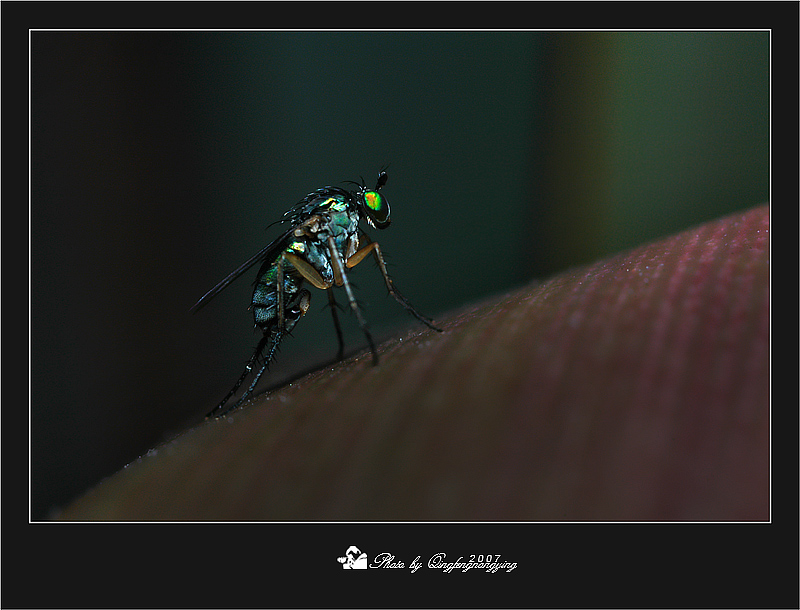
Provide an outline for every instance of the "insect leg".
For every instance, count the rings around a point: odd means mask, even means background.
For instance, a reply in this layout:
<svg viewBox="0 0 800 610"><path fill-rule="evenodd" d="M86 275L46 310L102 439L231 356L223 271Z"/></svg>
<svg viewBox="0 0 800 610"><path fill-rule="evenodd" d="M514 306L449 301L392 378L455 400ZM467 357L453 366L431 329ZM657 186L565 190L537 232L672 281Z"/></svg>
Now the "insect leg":
<svg viewBox="0 0 800 610"><path fill-rule="evenodd" d="M338 316L337 305L331 288L333 284L330 280L326 280L310 263L293 253L285 252L282 255L281 266L285 260L294 267L301 276L317 288L326 290L328 297L339 345L337 356L337 360L343 360L344 342ZM279 270L282 271L282 265Z"/></svg>
<svg viewBox="0 0 800 610"><path fill-rule="evenodd" d="M337 360L340 361L343 359L344 344L343 337L338 315L338 306L332 288L325 291L327 293L338 341L338 345Z"/></svg>
<svg viewBox="0 0 800 610"><path fill-rule="evenodd" d="M298 294L294 304L286 311L284 325L277 324L266 330L247 366L234 387L222 401L208 414L207 418L214 417L218 418L239 407L254 391L261 377L271 362L284 335L290 332L307 311L310 305L310 292L302 289ZM252 371L255 363L260 359L268 344L269 350L261 367L256 374L250 386L233 405L223 409L224 405L237 391L247 377Z"/></svg>
<svg viewBox="0 0 800 610"><path fill-rule="evenodd" d="M345 268L332 237L328 237L328 245L332 263L334 275L337 285L343 285L347 295L350 306L357 318L359 324L368 341L372 355L373 364L377 364L378 360L377 353L373 339L370 333L366 322L356 301L346 274Z"/></svg>
<svg viewBox="0 0 800 610"><path fill-rule="evenodd" d="M333 284L329 281L326 281L314 267L306 261L294 254L283 252L281 260L281 264L285 260L292 264L299 273L304 278L317 288L322 289L328 289Z"/></svg>
<svg viewBox="0 0 800 610"><path fill-rule="evenodd" d="M371 242L353 254L348 260L346 265L349 269L360 263L371 251L376 259L387 288L391 296L403 307L418 319L434 331L442 332L442 330L434 325L432 320L419 312L412 305L398 290L389 276L386 267L378 242Z"/></svg>
<svg viewBox="0 0 800 610"><path fill-rule="evenodd" d="M221 417L231 409L222 410L227 401L235 395L245 380L251 373L254 365L260 358L269 339L269 335L265 334L259 342L253 354L249 360L243 372L233 387L229 392L215 408L206 415L206 418Z"/></svg>
<svg viewBox="0 0 800 610"><path fill-rule="evenodd" d="M272 340L272 344L270 348L269 353L266 358L265 358L261 367L255 375L251 385L233 405L218 415L218 417L222 417L230 411L239 407L254 391L262 375L267 369L284 334L284 331L278 330L271 336Z"/></svg>

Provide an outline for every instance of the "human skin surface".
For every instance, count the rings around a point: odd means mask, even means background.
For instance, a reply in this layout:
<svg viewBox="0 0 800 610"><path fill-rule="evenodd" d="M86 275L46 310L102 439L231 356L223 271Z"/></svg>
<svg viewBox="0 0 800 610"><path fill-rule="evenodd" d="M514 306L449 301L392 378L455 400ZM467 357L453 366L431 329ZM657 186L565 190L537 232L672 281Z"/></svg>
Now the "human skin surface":
<svg viewBox="0 0 800 610"><path fill-rule="evenodd" d="M310 374L268 394L259 395L223 419L205 421L160 446L95 487L56 516L61 520L180 521L761 521L770 519L770 289L769 206L763 206L731 215L474 305L436 320L443 334L421 327L379 346L380 364L373 368L368 351Z"/></svg>

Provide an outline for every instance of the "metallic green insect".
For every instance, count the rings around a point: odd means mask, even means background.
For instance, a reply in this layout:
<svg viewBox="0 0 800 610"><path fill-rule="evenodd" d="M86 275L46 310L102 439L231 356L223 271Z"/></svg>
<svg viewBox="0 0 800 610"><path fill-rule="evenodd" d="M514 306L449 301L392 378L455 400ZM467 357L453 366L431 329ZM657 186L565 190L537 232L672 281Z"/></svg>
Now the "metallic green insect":
<svg viewBox="0 0 800 610"><path fill-rule="evenodd" d="M338 359L343 357L343 340L333 288L343 286L350 307L367 339L372 355L373 363L377 365L377 354L374 342L354 295L347 272L371 254L375 257L388 291L400 305L433 330L441 332L430 319L418 312L397 289L388 274L379 244L371 240L358 225L363 219L373 228L384 229L390 225L390 206L380 191L387 181L386 171L380 171L375 189L368 189L362 181L353 192L328 185L311 193L284 214L279 223L289 225L287 230L232 272L201 298L191 309L195 312L256 263L263 261L258 273L252 299L252 307L255 323L264 333L236 384L208 416L221 417L242 404L253 392L259 380L272 360L281 341L308 311L311 294L304 286L306 282L327 292L339 344ZM260 362L259 367L249 387L232 406L224 407Z"/></svg>

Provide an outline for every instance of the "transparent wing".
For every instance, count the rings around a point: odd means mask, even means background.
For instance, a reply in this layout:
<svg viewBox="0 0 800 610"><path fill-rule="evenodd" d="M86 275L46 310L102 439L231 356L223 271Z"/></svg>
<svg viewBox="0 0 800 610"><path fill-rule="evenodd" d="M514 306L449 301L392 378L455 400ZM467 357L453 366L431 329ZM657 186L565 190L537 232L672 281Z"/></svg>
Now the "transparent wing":
<svg viewBox="0 0 800 610"><path fill-rule="evenodd" d="M291 231L288 231L271 242L261 250L247 260L229 274L195 303L189 311L196 312L204 306L231 283L239 277L255 264L273 256L283 248L290 235Z"/></svg>
<svg viewBox="0 0 800 610"><path fill-rule="evenodd" d="M349 200L351 196L348 192L337 187L327 186L312 192L286 212L281 219L271 224L284 224L289 223L293 226L237 268L204 295L189 311L195 312L200 309L219 293L256 263L276 255L279 250L283 248L293 232L295 226L314 213L320 206L320 202L332 197Z"/></svg>

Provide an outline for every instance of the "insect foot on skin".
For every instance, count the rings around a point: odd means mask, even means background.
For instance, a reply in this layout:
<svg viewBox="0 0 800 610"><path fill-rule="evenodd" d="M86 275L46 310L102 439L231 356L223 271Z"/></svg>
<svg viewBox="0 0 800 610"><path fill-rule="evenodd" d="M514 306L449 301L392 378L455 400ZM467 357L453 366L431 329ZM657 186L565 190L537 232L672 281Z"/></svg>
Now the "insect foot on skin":
<svg viewBox="0 0 800 610"><path fill-rule="evenodd" d="M313 191L285 213L277 223L288 226L283 233L232 272L201 298L191 309L196 312L252 266L260 262L251 304L256 325L264 334L235 385L207 417L221 417L239 406L249 397L272 360L282 340L308 311L312 292L304 287L307 281L312 287L326 291L339 344L337 359L342 360L344 345L333 288L343 286L350 307L368 342L374 365L378 362L376 348L365 319L358 305L348 278L348 272L372 253L390 295L403 307L431 329L440 332L431 319L419 313L398 290L388 275L379 243L371 240L359 225L362 220L375 229L386 229L390 223L389 203L380 191L387 181L386 171L380 171L374 190L366 187L362 178L361 183L349 182L357 187L354 191L328 186ZM226 406L251 374L253 378L247 390L231 406Z"/></svg>

